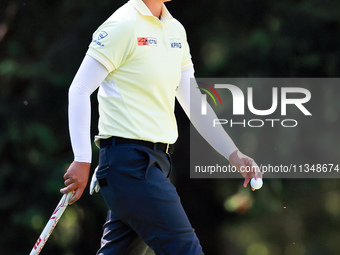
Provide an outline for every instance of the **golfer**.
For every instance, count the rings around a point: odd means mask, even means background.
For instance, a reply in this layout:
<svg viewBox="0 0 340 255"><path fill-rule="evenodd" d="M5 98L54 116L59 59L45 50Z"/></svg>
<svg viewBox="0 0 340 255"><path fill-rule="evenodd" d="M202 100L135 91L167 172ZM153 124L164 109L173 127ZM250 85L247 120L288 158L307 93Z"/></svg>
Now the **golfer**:
<svg viewBox="0 0 340 255"><path fill-rule="evenodd" d="M184 211L175 188L169 180L169 176L172 169L171 157L178 134L174 110L176 97L195 127L210 144L236 167L256 165L253 160L240 152L222 127L216 128L213 133L209 124L217 118L210 106L203 120L199 110L190 112L190 100L194 109L200 109L201 95L198 88L190 95L190 78L194 78L194 71L185 31L181 24L171 16L164 4L165 0L130 0L105 21L94 34L86 55L69 89L69 125L71 142L75 157L64 176L66 188L60 189L62 193L76 191L69 203L73 203L80 198L88 182L91 160L90 115L91 117L90 96L99 86L98 96L99 106L99 133L94 140L100 148L99 167L91 184L91 189L100 189L103 197L109 209L98 255L137 255L144 254L148 246L158 255L167 254L197 255L203 253L200 243ZM245 188L252 177L261 177L261 172L243 172Z"/></svg>

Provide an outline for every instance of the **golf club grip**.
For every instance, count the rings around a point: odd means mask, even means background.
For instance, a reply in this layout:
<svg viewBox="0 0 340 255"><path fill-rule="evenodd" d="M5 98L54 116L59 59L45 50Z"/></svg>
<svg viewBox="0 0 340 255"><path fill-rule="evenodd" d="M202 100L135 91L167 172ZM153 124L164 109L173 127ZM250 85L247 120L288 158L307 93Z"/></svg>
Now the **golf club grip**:
<svg viewBox="0 0 340 255"><path fill-rule="evenodd" d="M70 198L71 198L74 193L75 192L71 192L63 195L61 199L50 218L42 232L29 255L38 255L41 251L46 242L54 229L63 213L67 206Z"/></svg>

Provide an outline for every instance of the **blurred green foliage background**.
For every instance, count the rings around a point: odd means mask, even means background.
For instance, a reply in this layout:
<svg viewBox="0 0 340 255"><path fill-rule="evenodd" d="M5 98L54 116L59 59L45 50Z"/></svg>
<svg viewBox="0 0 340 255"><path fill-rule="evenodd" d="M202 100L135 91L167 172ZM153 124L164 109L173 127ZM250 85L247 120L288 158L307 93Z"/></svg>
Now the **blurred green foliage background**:
<svg viewBox="0 0 340 255"><path fill-rule="evenodd" d="M0 254L20 255L29 253L61 196L59 190L63 185L63 175L73 158L67 127L67 97L68 89L91 40L92 32L126 1L90 0L78 1L0 0L0 132ZM340 179L267 179L263 188L255 193L243 188L241 179L189 179L189 122L182 110L176 107L180 137L177 143L174 158L175 169L172 178L182 199L183 204L207 255L301 255L340 254ZM294 0L280 1L258 0L175 0L166 4L171 12L186 28L197 77L339 77L340 59L340 2L336 0ZM231 132L233 138L243 151L255 157L257 161L266 161L270 155L280 161L281 152L272 150L271 143L285 146L285 157L298 158L309 147L320 153L311 154L310 161L325 156L329 145L339 143L339 89L328 91L320 88L321 105L330 105L323 121L314 118L313 126L303 125L295 137L304 136L304 140L309 142L292 150L286 140L291 134L286 132L278 136L264 132L242 136L242 130ZM89 197L87 187L81 200L68 208L43 250L42 254L86 255L94 254L98 249L107 207L99 194ZM93 94L92 135L97 133L96 98ZM94 145L93 167L97 164L98 151ZM313 113L323 116L317 105L313 105ZM249 140L262 146L248 146ZM320 129L320 125L326 125L326 129Z"/></svg>

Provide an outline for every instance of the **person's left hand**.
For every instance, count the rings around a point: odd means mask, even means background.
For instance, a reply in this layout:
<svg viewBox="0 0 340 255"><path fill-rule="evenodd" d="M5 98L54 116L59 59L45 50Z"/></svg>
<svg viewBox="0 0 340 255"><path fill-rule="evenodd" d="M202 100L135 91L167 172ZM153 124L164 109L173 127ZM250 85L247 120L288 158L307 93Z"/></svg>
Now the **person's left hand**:
<svg viewBox="0 0 340 255"><path fill-rule="evenodd" d="M262 173L259 168L258 166L253 159L247 156L238 150L236 150L230 155L229 160L230 164L235 167L236 167L237 171L241 173L244 178L245 178L243 186L246 187L252 178L262 178ZM256 190L252 188L251 188L254 192Z"/></svg>
<svg viewBox="0 0 340 255"><path fill-rule="evenodd" d="M97 169L98 171L98 166L97 166L92 176L91 182L90 185L90 194L91 196L94 192L98 193L100 189L100 187L98 181L96 177Z"/></svg>

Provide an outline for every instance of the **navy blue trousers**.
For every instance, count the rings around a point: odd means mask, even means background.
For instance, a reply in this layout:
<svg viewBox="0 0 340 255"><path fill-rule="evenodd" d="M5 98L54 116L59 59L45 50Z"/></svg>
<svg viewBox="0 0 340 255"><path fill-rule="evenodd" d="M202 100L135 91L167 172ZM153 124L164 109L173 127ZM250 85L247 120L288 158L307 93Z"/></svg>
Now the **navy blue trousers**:
<svg viewBox="0 0 340 255"><path fill-rule="evenodd" d="M96 255L144 255L149 245L157 255L199 255L203 254L199 241L191 225L181 204L180 199L175 188L169 179L172 166L170 156L163 152L154 150L141 145L129 144L123 144L115 145L113 140L113 145L104 146L100 151L99 168L97 172L97 178L100 184L102 195L109 209L101 242L101 248Z"/></svg>

